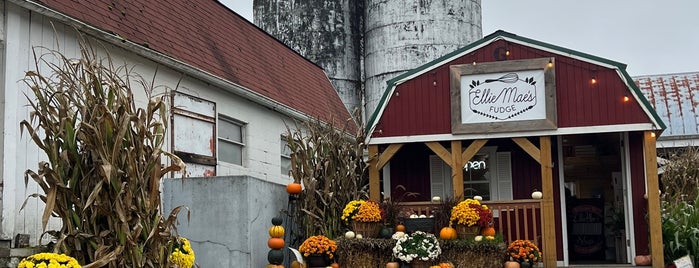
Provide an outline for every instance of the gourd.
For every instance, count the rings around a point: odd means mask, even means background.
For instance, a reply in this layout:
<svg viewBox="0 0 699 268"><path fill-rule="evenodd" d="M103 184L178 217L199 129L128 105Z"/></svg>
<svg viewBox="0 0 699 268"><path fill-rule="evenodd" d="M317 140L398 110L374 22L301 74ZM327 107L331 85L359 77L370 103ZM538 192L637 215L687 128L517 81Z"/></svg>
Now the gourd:
<svg viewBox="0 0 699 268"><path fill-rule="evenodd" d="M291 194L292 195L297 195L301 193L302 191L302 187L300 183L291 183L287 185L286 188L287 193Z"/></svg>
<svg viewBox="0 0 699 268"><path fill-rule="evenodd" d="M285 232L283 226L279 225L275 225L270 228L268 232L269 232L270 237L275 238L280 238L284 236Z"/></svg>
<svg viewBox="0 0 699 268"><path fill-rule="evenodd" d="M440 238L446 240L453 240L457 238L457 233L455 229L451 227L445 227L440 230L439 235Z"/></svg>
<svg viewBox="0 0 699 268"><path fill-rule="evenodd" d="M272 249L281 249L284 247L285 243L284 239L272 237L268 241L268 247Z"/></svg>
<svg viewBox="0 0 699 268"><path fill-rule="evenodd" d="M356 235L353 231L348 231L344 234L345 238L350 239L355 238L355 234Z"/></svg>
<svg viewBox="0 0 699 268"><path fill-rule="evenodd" d="M269 251L268 256L268 262L271 264L276 264L278 265L283 263L284 257L284 251L280 249L273 249Z"/></svg>
<svg viewBox="0 0 699 268"><path fill-rule="evenodd" d="M482 230L481 234L485 236L495 236L496 232L494 228L492 227L486 227Z"/></svg>

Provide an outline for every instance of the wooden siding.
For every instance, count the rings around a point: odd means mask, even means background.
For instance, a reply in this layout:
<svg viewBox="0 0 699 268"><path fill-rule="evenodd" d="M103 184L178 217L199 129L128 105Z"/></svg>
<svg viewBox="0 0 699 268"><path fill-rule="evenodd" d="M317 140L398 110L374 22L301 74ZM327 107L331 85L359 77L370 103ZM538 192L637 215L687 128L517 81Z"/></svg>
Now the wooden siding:
<svg viewBox="0 0 699 268"><path fill-rule="evenodd" d="M636 255L646 255L650 254L649 247L649 227L646 219L647 209L647 200L643 197L646 192L645 185L645 168L644 163L643 136L643 132L633 132L629 134L629 142L631 170L630 178L631 182L631 195L630 200L633 206L633 220Z"/></svg>
<svg viewBox="0 0 699 268"><path fill-rule="evenodd" d="M533 48L500 40L487 45L467 55L463 56L398 85L383 113L372 136L377 137L386 137L416 135L443 134L451 133L451 119L449 85L449 65L495 62L494 54L497 47L508 47L511 53L507 60L528 59L547 57L555 57L558 123L559 128L570 127L642 123L651 122L642 109L639 103L635 102L627 87L614 69L607 68L572 58L559 55ZM628 102L624 102L623 97L627 94L632 99ZM592 77L596 77L597 83L593 85L591 81Z"/></svg>

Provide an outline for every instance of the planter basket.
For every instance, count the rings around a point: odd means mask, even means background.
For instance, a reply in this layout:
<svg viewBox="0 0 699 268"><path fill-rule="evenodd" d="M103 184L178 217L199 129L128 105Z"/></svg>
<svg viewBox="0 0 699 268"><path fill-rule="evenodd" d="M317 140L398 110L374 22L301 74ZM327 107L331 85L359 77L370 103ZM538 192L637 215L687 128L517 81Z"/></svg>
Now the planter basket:
<svg viewBox="0 0 699 268"><path fill-rule="evenodd" d="M364 237L369 238L376 238L381 228L381 223L379 222L368 222L352 221L351 223L351 227L354 232L358 234L360 234Z"/></svg>
<svg viewBox="0 0 699 268"><path fill-rule="evenodd" d="M456 232L457 230L457 235L459 239L472 239L480 234L480 226L476 225L471 226L467 226L462 224L458 224L455 226Z"/></svg>
<svg viewBox="0 0 699 268"><path fill-rule="evenodd" d="M434 233L434 218L408 218L410 219L405 219L403 224L406 228L406 232L408 233L412 233L416 231L421 231L429 233Z"/></svg>

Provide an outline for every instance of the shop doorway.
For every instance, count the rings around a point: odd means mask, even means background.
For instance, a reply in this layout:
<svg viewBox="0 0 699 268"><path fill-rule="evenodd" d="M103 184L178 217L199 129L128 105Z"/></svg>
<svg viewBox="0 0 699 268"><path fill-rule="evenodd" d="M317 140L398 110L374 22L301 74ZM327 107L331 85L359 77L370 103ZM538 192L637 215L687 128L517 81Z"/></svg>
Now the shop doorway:
<svg viewBox="0 0 699 268"><path fill-rule="evenodd" d="M601 134L592 134L570 135L561 137L563 169L563 174L562 178L564 195L562 209L565 209L565 216L568 259L570 264L594 264L629 263L627 253L627 237L626 233L627 219L626 181L624 174L624 165L623 134L617 133L605 133Z"/></svg>

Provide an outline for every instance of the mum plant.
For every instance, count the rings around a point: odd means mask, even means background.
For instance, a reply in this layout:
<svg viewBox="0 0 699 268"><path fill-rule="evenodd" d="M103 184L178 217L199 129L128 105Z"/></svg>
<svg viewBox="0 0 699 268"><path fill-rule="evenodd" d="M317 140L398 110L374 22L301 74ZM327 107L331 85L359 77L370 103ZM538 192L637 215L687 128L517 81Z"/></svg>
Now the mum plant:
<svg viewBox="0 0 699 268"><path fill-rule="evenodd" d="M450 220L452 223L465 225L468 226L472 226L477 225L483 227L489 226L492 222L492 212L486 205L482 205L478 200L472 199L465 199L452 208Z"/></svg>
<svg viewBox="0 0 699 268"><path fill-rule="evenodd" d="M24 80L28 87L29 119L19 123L23 134L28 136L45 154L45 161L39 162L38 169L25 171L25 185L31 178L43 192L29 195L46 203L41 221L44 231L51 216L61 219L61 229L54 233L56 238L54 250L72 256L86 267L164 267L168 265L167 243L174 238L174 225L181 207L173 209L166 218L161 214L160 179L170 172L184 169L184 164L178 157L163 150L166 134L168 113L165 96L152 96L155 87L125 66L115 67L110 57L101 58L81 39L79 59L69 58L58 52L35 48L35 70L26 72ZM137 108L132 88L141 87L150 101Z"/></svg>
<svg viewBox="0 0 699 268"><path fill-rule="evenodd" d="M527 262L533 265L534 264L541 260L542 254L538 247L535 244L528 240L515 240L509 244L506 250L507 256L513 260L519 262Z"/></svg>
<svg viewBox="0 0 699 268"><path fill-rule="evenodd" d="M171 241L171 247L170 254L168 258L170 264L178 265L175 267L184 268L190 268L194 266L195 258L195 254L188 239L182 237L178 237Z"/></svg>
<svg viewBox="0 0 699 268"><path fill-rule="evenodd" d="M337 248L335 241L331 240L327 237L323 235L316 235L308 238L303 242L299 248L299 252L300 252L306 257L313 255L328 255L329 259L333 259L335 252Z"/></svg>
<svg viewBox="0 0 699 268"><path fill-rule="evenodd" d="M352 220L362 222L377 222L381 221L382 217L382 212L380 207L378 203L372 201L358 200L353 200L348 203L343 210L342 220L348 222Z"/></svg>
<svg viewBox="0 0 699 268"><path fill-rule="evenodd" d="M393 256L404 262L411 262L414 260L428 261L437 259L442 252L437 238L432 234L420 231L415 231L413 234L398 236L395 246L393 248Z"/></svg>
<svg viewBox="0 0 699 268"><path fill-rule="evenodd" d="M71 257L64 254L52 253L38 253L22 259L18 265L18 268L32 268L36 267L57 268L81 268L81 267L77 260Z"/></svg>

